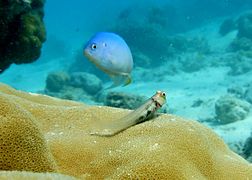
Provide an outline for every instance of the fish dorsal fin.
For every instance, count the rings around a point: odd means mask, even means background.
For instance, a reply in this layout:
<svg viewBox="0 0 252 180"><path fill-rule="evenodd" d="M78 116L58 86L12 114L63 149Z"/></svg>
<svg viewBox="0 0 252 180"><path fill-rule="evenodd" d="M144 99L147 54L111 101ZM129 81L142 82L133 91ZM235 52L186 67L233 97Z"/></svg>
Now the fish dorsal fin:
<svg viewBox="0 0 252 180"><path fill-rule="evenodd" d="M113 81L113 84L110 86L104 89L109 89L114 88L120 86L126 86L131 83L132 79L131 81L131 77L130 74L125 73L121 73L123 74L111 75L110 76Z"/></svg>

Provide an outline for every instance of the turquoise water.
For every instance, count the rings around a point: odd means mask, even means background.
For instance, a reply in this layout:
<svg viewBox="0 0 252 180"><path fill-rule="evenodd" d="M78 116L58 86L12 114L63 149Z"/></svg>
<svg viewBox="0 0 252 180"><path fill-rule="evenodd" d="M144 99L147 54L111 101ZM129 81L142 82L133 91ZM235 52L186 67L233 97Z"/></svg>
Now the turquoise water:
<svg viewBox="0 0 252 180"><path fill-rule="evenodd" d="M70 1L48 0L44 6L45 14L44 21L47 33L47 39L42 48L42 53L38 60L30 64L12 65L0 75L1 82L8 84L20 90L41 93L67 99L81 101L88 104L108 105L134 109L145 99L149 97L158 90L166 90L168 95L168 102L163 111L199 121L213 128L230 146L235 152L242 154L242 149L246 140L252 132L252 118L251 114L252 88L252 1L248 0L202 0L193 0L186 2L181 0L171 1L124 1L118 2L110 0L92 1L80 0ZM132 74L133 82L127 86L104 91L104 87L111 82L107 75L99 70L84 57L82 52L83 46L93 34L102 31L112 31L123 37L132 51L134 62L134 66ZM58 83L67 83L61 86L51 87ZM117 96L108 96L110 92L117 93ZM114 99L121 103L111 103Z"/></svg>

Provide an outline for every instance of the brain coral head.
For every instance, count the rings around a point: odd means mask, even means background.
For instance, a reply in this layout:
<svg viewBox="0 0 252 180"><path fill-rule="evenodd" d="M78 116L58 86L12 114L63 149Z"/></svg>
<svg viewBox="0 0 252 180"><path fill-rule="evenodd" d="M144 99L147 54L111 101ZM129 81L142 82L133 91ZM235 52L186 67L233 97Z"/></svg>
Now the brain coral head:
<svg viewBox="0 0 252 180"><path fill-rule="evenodd" d="M56 167L55 163L49 150L46 143L43 135L39 129L35 119L32 115L14 102L5 97L0 93L0 132L0 170L22 170L40 172L46 172L55 171Z"/></svg>

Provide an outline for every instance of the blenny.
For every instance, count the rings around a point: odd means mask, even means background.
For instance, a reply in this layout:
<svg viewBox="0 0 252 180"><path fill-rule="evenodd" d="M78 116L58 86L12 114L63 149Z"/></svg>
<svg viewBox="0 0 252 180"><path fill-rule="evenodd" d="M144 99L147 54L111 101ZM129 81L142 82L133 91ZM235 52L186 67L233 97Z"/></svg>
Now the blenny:
<svg viewBox="0 0 252 180"><path fill-rule="evenodd" d="M91 135L104 136L112 136L117 134L127 129L132 126L145 121L148 120L153 117L154 113L165 104L166 100L166 93L162 91L157 91L155 95L154 95L142 105L140 107L121 118L112 122L110 122L101 126L101 130L96 131L91 133Z"/></svg>

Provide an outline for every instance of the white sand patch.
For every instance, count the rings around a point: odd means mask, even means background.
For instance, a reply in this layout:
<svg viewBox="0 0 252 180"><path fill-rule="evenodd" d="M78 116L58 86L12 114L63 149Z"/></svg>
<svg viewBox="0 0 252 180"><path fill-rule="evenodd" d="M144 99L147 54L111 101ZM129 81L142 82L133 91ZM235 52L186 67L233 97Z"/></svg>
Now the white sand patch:
<svg viewBox="0 0 252 180"><path fill-rule="evenodd" d="M251 132L252 132L252 116L250 113L250 116L244 120L239 121L232 123L224 125L215 126L214 129L215 132L224 139L225 142L236 144L240 143L244 143L245 140L249 137Z"/></svg>

